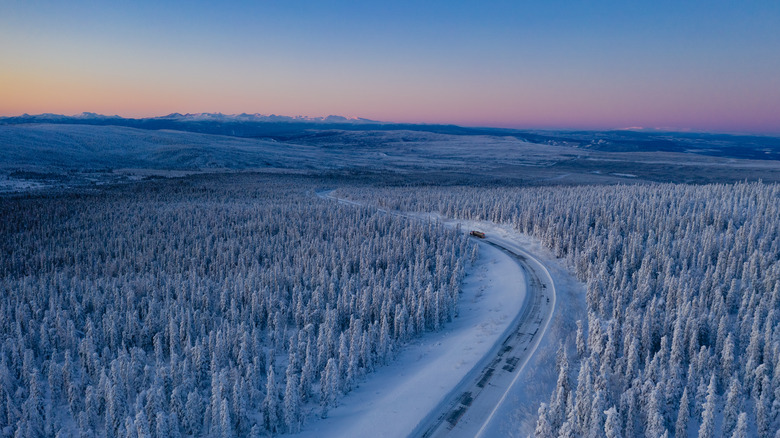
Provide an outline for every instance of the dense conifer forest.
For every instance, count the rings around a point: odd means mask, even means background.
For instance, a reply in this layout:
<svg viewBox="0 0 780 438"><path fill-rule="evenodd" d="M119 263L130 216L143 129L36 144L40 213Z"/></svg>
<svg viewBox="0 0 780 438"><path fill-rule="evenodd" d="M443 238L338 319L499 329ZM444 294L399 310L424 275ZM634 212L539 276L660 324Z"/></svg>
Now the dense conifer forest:
<svg viewBox="0 0 780 438"><path fill-rule="evenodd" d="M572 346L561 349L557 362L559 378L550 399L540 407L535 435L539 437L743 437L780 438L780 185L744 182L736 185L676 185L594 186L546 188L481 188L471 187L344 190L339 194L388 208L409 211L435 211L449 217L505 223L539 239L565 261L587 286L587 320L581 321Z"/></svg>
<svg viewBox="0 0 780 438"><path fill-rule="evenodd" d="M587 313L563 344L556 361L558 379L547 403L539 408L535 434L539 437L779 437L780 421L780 185L756 183L693 185L673 184L520 188L498 187L361 187L341 180L244 174L152 181L103 189L3 196L0 211L0 436L97 436L120 437L175 436L265 436L299 431L310 415L324 416L371 371L391 360L406 342L427 331L436 331L456 316L461 281L477 250L461 233L432 222L397 217L371 207L347 206L316 197L315 190L340 185L337 195L387 209L440 213L446 217L496 222L541 240L586 284Z"/></svg>
<svg viewBox="0 0 780 438"><path fill-rule="evenodd" d="M315 197L313 183L290 177L231 176L225 180L209 177L146 183L90 192L4 197L0 207L0 435L22 437L53 436L162 437L191 436L262 436L299 430L307 415L324 415L369 372L389 360L405 342L426 331L437 330L455 316L463 271L475 253L473 245L461 234L432 222L408 221L366 208L342 205Z"/></svg>

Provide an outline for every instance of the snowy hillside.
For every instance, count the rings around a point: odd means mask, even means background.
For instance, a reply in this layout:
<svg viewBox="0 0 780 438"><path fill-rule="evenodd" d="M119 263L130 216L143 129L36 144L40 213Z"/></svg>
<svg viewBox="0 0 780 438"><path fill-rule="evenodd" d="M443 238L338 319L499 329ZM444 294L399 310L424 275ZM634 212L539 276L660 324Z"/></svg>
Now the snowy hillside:
<svg viewBox="0 0 780 438"><path fill-rule="evenodd" d="M216 168L223 169L236 169L269 167L316 166L318 156L314 147L291 144L280 145L276 142L168 131L151 131L111 126L100 127L81 125L16 125L0 126L0 168L73 169L113 169L130 168L188 170Z"/></svg>
<svg viewBox="0 0 780 438"><path fill-rule="evenodd" d="M315 132L336 130L356 133L368 131L404 131L461 136L513 137L523 142L543 145L562 146L579 150L618 153L635 153L660 152L742 159L763 160L780 160L780 137L760 136L642 130L582 131L544 131L448 125L382 122L363 118L332 115L324 117L290 116L277 115L204 113L186 114L173 113L164 116L133 119L85 112L74 116L52 114L24 115L12 117L0 117L0 125L49 124L108 126L118 126L150 130L172 130L250 138L264 138L285 141L295 141L309 137Z"/></svg>

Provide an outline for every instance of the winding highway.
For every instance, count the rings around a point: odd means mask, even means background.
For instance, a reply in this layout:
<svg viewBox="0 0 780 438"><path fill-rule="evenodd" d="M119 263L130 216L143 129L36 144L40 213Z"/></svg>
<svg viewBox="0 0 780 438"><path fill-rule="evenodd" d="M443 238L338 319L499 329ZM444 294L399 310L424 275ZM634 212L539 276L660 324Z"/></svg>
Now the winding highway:
<svg viewBox="0 0 780 438"><path fill-rule="evenodd" d="M555 287L551 276L545 265L511 240L488 234L485 239L473 238L481 245L490 245L500 250L517 263L524 272L526 294L520 311L493 347L461 380L434 409L420 421L411 436L428 438L439 437L484 437L492 421L497 420L496 415L536 350L550 323L556 302ZM317 192L319 197L333 200L343 204L362 205L356 202L333 197L329 191ZM392 214L412 219L422 218L404 213L379 210L387 214ZM518 294L523 290L522 285L518 285Z"/></svg>
<svg viewBox="0 0 780 438"><path fill-rule="evenodd" d="M509 240L489 236L481 242L499 249L511 257L524 270L527 291L521 311L493 349L461 382L447 397L437 410L429 414L416 429L413 435L427 438L438 437L478 437L483 435L514 385L535 351L549 324L555 305L556 296L552 278L543 264Z"/></svg>

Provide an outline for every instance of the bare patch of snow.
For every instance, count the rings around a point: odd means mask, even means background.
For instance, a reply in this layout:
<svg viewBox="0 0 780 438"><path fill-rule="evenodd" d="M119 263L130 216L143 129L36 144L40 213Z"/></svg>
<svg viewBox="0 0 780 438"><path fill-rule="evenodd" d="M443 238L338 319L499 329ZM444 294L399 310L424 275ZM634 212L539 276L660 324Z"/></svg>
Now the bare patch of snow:
<svg viewBox="0 0 780 438"><path fill-rule="evenodd" d="M38 189L46 187L45 185L37 182L31 181L9 178L7 179L0 179L0 192L17 192Z"/></svg>

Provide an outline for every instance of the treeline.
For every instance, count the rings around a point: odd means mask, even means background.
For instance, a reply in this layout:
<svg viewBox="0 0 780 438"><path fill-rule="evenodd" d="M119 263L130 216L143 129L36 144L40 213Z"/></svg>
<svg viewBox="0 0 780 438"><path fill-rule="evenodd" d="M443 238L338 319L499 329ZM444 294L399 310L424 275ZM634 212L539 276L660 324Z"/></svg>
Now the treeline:
<svg viewBox="0 0 780 438"><path fill-rule="evenodd" d="M661 437L666 436L731 437L758 436L763 438L780 437L780 186L757 183L731 185L670 185L510 189L452 188L364 190L347 190L342 193L387 207L404 210L437 211L446 216L511 224L519 231L534 236L566 260L580 279L587 282L588 321L579 321L575 347L560 352L558 360L559 379L550 400L539 408L536 437Z"/></svg>
<svg viewBox="0 0 780 438"><path fill-rule="evenodd" d="M143 184L96 194L2 199L0 209L0 436L46 436L169 437L184 436L262 436L299 430L310 412L325 415L364 375L392 358L396 350L411 338L453 319L466 261L473 251L466 237L433 223L414 222L317 198L308 186L289 178L239 177L226 179L184 180Z"/></svg>

